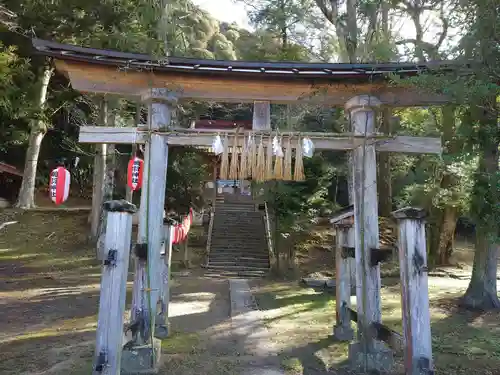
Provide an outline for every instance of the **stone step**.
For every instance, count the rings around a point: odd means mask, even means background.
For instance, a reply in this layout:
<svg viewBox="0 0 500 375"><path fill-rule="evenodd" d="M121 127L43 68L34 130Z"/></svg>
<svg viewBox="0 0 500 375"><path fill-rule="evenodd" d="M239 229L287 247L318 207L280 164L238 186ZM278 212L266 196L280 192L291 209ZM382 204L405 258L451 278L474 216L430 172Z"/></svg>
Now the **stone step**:
<svg viewBox="0 0 500 375"><path fill-rule="evenodd" d="M258 271L267 272L269 269L269 267L252 267L244 265L230 265L226 266L212 265L209 263L206 267L206 268L216 270L238 271Z"/></svg>
<svg viewBox="0 0 500 375"><path fill-rule="evenodd" d="M214 266L218 267L222 267L224 269L231 269L231 267L242 267L252 269L268 269L269 267L269 263L265 263L241 262L236 261L234 262L227 262L215 261L209 260L208 265L210 267Z"/></svg>
<svg viewBox="0 0 500 375"><path fill-rule="evenodd" d="M231 221L237 219L242 221L243 222L254 223L258 223L263 222L263 218L261 215L257 215L253 216L243 214L240 212L236 213L238 214L233 214L229 215L226 213L221 213L217 215L217 213L214 217L214 223L217 222L224 222Z"/></svg>
<svg viewBox="0 0 500 375"><path fill-rule="evenodd" d="M229 220L218 220L214 221L214 229L216 228L232 230L238 229L246 231L250 231L253 229L264 229L264 222L257 222L254 220L246 222L238 218L236 218Z"/></svg>
<svg viewBox="0 0 500 375"><path fill-rule="evenodd" d="M210 278L261 278L267 275L268 272L260 271L225 271L206 269L204 276Z"/></svg>
<svg viewBox="0 0 500 375"><path fill-rule="evenodd" d="M248 206L247 207L233 206L229 206L227 207L216 207L215 210L215 215L216 217L219 213L219 216L226 215L239 215L252 217L252 216L256 217L261 216L263 216L261 212L257 211L255 211L252 207Z"/></svg>
<svg viewBox="0 0 500 375"><path fill-rule="evenodd" d="M227 254L213 253L209 253L209 259L219 261L237 261L246 262L244 261L253 262L268 262L270 257L266 254L248 254L240 255L242 254L235 255Z"/></svg>
<svg viewBox="0 0 500 375"><path fill-rule="evenodd" d="M241 209L243 210L256 212L258 211L255 211L256 207L255 204L249 203L226 203L222 204L216 204L215 207L215 211L219 210L236 209Z"/></svg>
<svg viewBox="0 0 500 375"><path fill-rule="evenodd" d="M231 208L225 208L223 209L219 207L215 209L215 217L229 217L238 216L252 218L259 217L263 217L262 213L257 211L253 211L243 210L240 212L235 209Z"/></svg>
<svg viewBox="0 0 500 375"><path fill-rule="evenodd" d="M236 255L238 256L224 254L210 253L209 258L210 259L216 261L236 261L263 262L269 262L269 259L268 255L264 254L260 255Z"/></svg>
<svg viewBox="0 0 500 375"><path fill-rule="evenodd" d="M210 257L215 256L226 257L224 256L231 257L244 257L263 258L267 259L269 257L269 253L265 250L260 251L252 250L243 251L235 249L216 249L212 248L209 254Z"/></svg>
<svg viewBox="0 0 500 375"><path fill-rule="evenodd" d="M265 232L259 229L249 230L231 230L231 228L213 228L212 232L212 236L215 237L219 236L220 238L224 237L225 238L241 238L245 239L249 237L258 239L261 238L265 238Z"/></svg>
<svg viewBox="0 0 500 375"><path fill-rule="evenodd" d="M238 256L219 256L221 255L217 253L213 254L211 252L208 258L210 261L223 262L242 262L240 263L247 262L264 263L268 264L269 262L269 256L266 257L265 255L259 256L259 254L252 254L247 255L248 259L241 259L241 257L237 255Z"/></svg>
<svg viewBox="0 0 500 375"><path fill-rule="evenodd" d="M263 225L259 225L245 226L237 225L233 223L228 223L226 224L215 225L212 229L212 233L215 231L223 233L254 233L260 236L266 235L264 230Z"/></svg>
<svg viewBox="0 0 500 375"><path fill-rule="evenodd" d="M262 216L248 217L250 216L242 215L239 212L238 215L230 215L221 214L214 216L214 224L224 224L228 223L242 226L253 225L262 225L264 222Z"/></svg>
<svg viewBox="0 0 500 375"><path fill-rule="evenodd" d="M210 244L211 249L219 248L220 249L229 249L229 250L238 248L243 249L246 251L264 252L267 252L267 244L255 242L256 243L239 241L230 242L226 241L224 242L214 242Z"/></svg>
<svg viewBox="0 0 500 375"><path fill-rule="evenodd" d="M264 226L262 225L243 226L237 225L233 223L228 223L224 225L215 225L212 229L212 234L214 231L222 233L245 233L243 234L251 233L255 233L256 235L263 236L265 235Z"/></svg>
<svg viewBox="0 0 500 375"><path fill-rule="evenodd" d="M267 244L255 242L255 243L250 242L236 241L230 242L227 241L223 242L212 242L210 246L212 250L216 248L221 249L229 249L227 250L236 249L243 249L246 251L267 252Z"/></svg>
<svg viewBox="0 0 500 375"><path fill-rule="evenodd" d="M211 242L212 244L217 243L221 244L239 242L245 243L260 244L266 244L267 242L264 238L249 236L251 235L245 236L232 236L220 235L214 234L216 235L212 235Z"/></svg>
<svg viewBox="0 0 500 375"><path fill-rule="evenodd" d="M227 247L219 246L211 246L210 251L211 253L230 254L237 254L235 253L244 254L268 254L268 252L267 248L261 247L255 247L233 246L225 246Z"/></svg>
<svg viewBox="0 0 500 375"><path fill-rule="evenodd" d="M219 226L214 226L212 229L212 233L216 232L221 233L226 233L231 234L240 233L244 234L253 233L257 236L262 236L266 235L264 230L261 226L243 227L239 227L234 225L228 224L229 225Z"/></svg>

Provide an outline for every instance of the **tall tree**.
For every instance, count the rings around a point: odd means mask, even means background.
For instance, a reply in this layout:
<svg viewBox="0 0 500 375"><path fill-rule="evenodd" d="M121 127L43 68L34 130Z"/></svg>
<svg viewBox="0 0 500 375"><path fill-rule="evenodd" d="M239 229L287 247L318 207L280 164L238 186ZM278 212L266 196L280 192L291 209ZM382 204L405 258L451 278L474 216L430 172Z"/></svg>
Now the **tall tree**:
<svg viewBox="0 0 500 375"><path fill-rule="evenodd" d="M341 49L340 62L356 63L358 59L358 15L357 0L346 0L345 7L345 11L341 10L341 5L339 0L314 0L323 14L335 29L338 40L342 47Z"/></svg>
<svg viewBox="0 0 500 375"><path fill-rule="evenodd" d="M8 0L3 4L17 15L15 32L24 35L25 39L19 38L14 41L21 44L20 53L30 56L30 41L29 37L35 37L55 40L63 42L82 43L98 47L109 47L110 43L114 48L127 49L130 45L141 46L147 45L147 32L139 33L137 18L133 11L135 4L127 0L117 2L83 1L76 0L47 2L39 0L32 0L20 2ZM34 75L34 81L38 83L33 86L31 106L33 110L25 118L30 124L30 132L25 160L25 165L22 185L19 193L17 206L21 208L29 208L35 205L34 196L38 159L42 142L44 137L51 125L51 117L66 104L60 102L60 95L67 91L67 87L59 82L54 82L54 87L50 88L54 71L50 59L44 59L37 56L31 56L31 64ZM145 43L138 42L140 38Z"/></svg>
<svg viewBox="0 0 500 375"><path fill-rule="evenodd" d="M306 49L297 48L305 25L312 25L311 13L313 12L313 2L310 0L260 0L256 1L244 0L237 0L247 5L250 10L249 14L251 22L260 30L273 35L279 42L279 55L276 59L283 60L303 60L309 56L302 54Z"/></svg>
<svg viewBox="0 0 500 375"><path fill-rule="evenodd" d="M474 68L475 77L473 94L469 99L474 102L468 119L476 122L474 138L477 145L476 149L479 155L479 165L476 173L472 208L476 223L476 248L474 259L472 278L463 299L463 304L469 307L483 309L500 308L500 302L497 292L497 284L498 244L500 232L500 207L499 203L500 189L499 154L500 138L498 98L500 94L500 51L498 44L500 37L500 10L495 0L469 0L465 9L470 22L468 35L464 38L464 47L465 57L472 58L481 63Z"/></svg>

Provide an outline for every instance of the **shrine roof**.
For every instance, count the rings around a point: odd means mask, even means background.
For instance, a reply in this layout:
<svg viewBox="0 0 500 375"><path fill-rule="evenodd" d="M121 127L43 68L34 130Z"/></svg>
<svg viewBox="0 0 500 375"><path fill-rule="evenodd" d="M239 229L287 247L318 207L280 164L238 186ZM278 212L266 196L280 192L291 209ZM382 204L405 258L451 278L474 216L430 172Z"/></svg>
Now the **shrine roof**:
<svg viewBox="0 0 500 375"><path fill-rule="evenodd" d="M89 48L37 39L33 39L33 47L41 54L61 60L71 61L97 65L105 65L118 67L124 69L154 71L168 73L179 73L193 75L206 75L275 77L284 80L297 79L335 81L355 79L361 81L367 81L376 77L383 77L390 73L402 76L411 76L422 72L443 71L455 70L457 66L453 61L442 61L414 64L416 63L384 63L362 64L330 63L271 62L215 60L175 57L170 57L160 60L144 54L127 53L109 50Z"/></svg>
<svg viewBox="0 0 500 375"><path fill-rule="evenodd" d="M2 162L0 162L0 173L6 173L8 174L17 176L22 177L23 175L22 171L18 170L15 166Z"/></svg>

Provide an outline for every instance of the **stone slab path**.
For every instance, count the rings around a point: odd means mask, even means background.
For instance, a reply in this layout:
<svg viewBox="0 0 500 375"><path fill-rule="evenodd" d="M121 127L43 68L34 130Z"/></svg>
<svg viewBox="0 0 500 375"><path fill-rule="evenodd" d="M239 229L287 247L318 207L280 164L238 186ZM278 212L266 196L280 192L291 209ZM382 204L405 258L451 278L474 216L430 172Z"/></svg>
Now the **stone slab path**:
<svg viewBox="0 0 500 375"><path fill-rule="evenodd" d="M246 279L229 279L229 285L231 305L231 320L232 332L235 337L242 352L250 356L254 357L240 375L283 375L285 372L280 369L279 360L276 355L276 351L270 339L270 334L263 322L261 313L258 309Z"/></svg>

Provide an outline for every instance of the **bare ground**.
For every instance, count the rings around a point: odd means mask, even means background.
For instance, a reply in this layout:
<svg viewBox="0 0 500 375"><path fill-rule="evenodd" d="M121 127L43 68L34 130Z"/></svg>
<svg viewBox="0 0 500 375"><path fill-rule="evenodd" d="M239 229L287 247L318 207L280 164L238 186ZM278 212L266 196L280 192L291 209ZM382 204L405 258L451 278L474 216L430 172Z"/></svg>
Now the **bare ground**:
<svg viewBox="0 0 500 375"><path fill-rule="evenodd" d="M0 223L18 221L0 230L0 301L2 316L0 320L0 375L87 375L91 373L97 320L100 280L100 265L95 259L95 250L87 241L87 212L26 212L6 211L0 214ZM202 374L231 375L245 372L256 359L243 350L243 338L232 334L231 325L228 280L205 278L202 271L196 267L190 271L174 272L171 293L170 316L172 335L163 341L160 374L177 375L197 375ZM202 260L203 247L196 229L190 237L191 261L195 265ZM184 254L173 251L174 269L179 267ZM131 285L129 281L129 302Z"/></svg>
<svg viewBox="0 0 500 375"><path fill-rule="evenodd" d="M87 243L87 213L70 212L56 213L31 212L22 214L12 211L0 213L0 224L9 221L19 221L0 230L0 301L2 316L0 320L0 375L83 375L91 372L99 291L100 268L94 257L94 248ZM171 320L172 336L163 342L161 374L177 375L220 374L241 374L261 360L246 353L241 345L245 338L232 336L229 315L229 294L226 280L205 279L201 270L195 269L186 274L175 273L172 287ZM353 373L346 367L347 345L330 340L335 314L334 296L299 287L297 283L264 280L254 284L254 292L268 328L273 350L277 352L279 362L287 374L320 375L332 374L343 375ZM441 271L444 277L430 277L430 286L433 344L438 373L458 375L474 372L479 375L496 375L500 366L500 326L498 313L476 314L457 310L456 299L467 288L471 251L464 247L456 256L459 267L449 267ZM332 276L334 267L329 244L332 237L322 234L299 251L300 275L316 273ZM382 301L384 322L396 330L401 330L399 287L395 279L385 278ZM193 263L200 263L202 249L194 249L192 255ZM394 274L393 263L385 267L386 274ZM182 254L174 252L174 261L182 259ZM201 247L193 237L189 244Z"/></svg>
<svg viewBox="0 0 500 375"><path fill-rule="evenodd" d="M100 270L93 247L87 243L87 213L65 212L29 212L23 213L8 211L0 214L0 223L11 221L19 222L0 229L0 302L2 314L0 321L0 375L46 375L89 374L91 370L94 346L99 294ZM164 374L182 375L206 373L219 374L232 374L240 354L230 336L228 284L226 280L206 279L196 270L183 277L181 273L174 274L170 311L173 336L163 342L162 370ZM197 261L201 259L198 249L194 249L192 260ZM182 254L174 252L174 262L182 258ZM196 237L191 243L196 245Z"/></svg>

